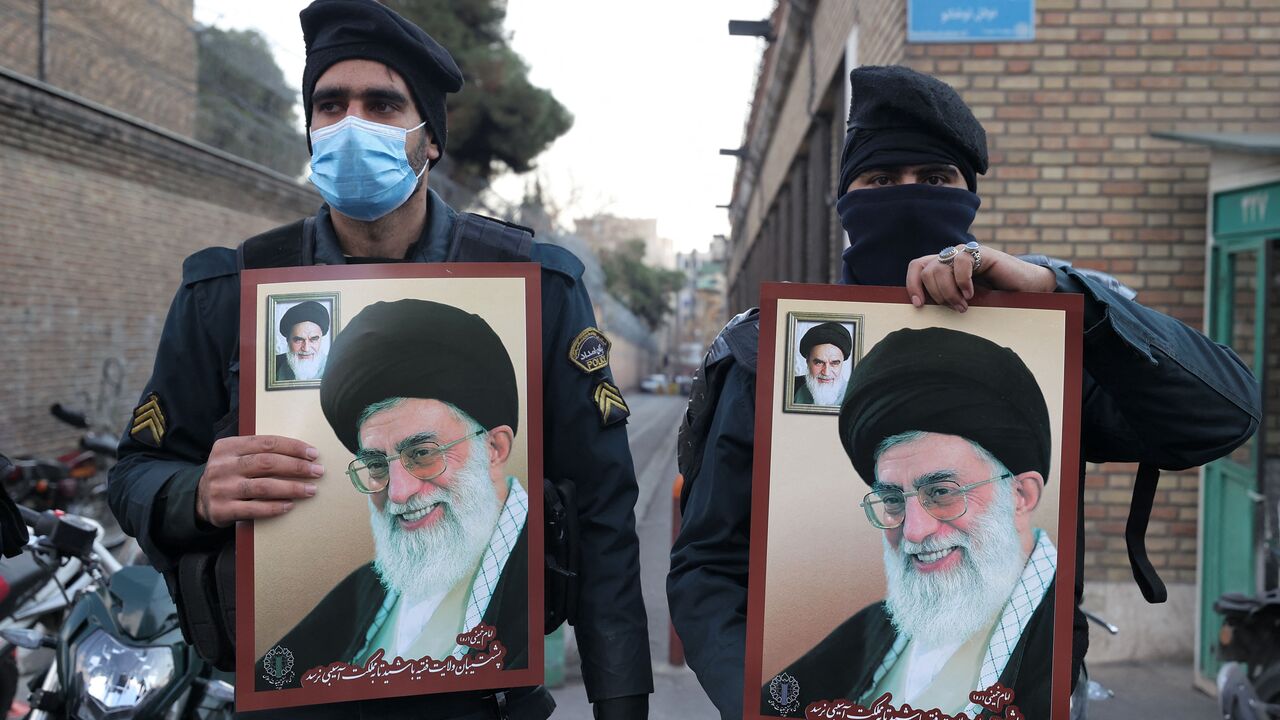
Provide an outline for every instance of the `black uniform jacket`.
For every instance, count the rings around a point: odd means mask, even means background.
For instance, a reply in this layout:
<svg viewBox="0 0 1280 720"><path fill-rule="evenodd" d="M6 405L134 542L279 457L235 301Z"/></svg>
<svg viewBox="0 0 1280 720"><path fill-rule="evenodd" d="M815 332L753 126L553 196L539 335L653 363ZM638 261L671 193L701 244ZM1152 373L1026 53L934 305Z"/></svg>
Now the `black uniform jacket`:
<svg viewBox="0 0 1280 720"><path fill-rule="evenodd" d="M576 487L580 521L579 618L575 627L588 699L592 702L653 692L646 617L640 585L634 509L638 493L624 422L604 427L591 395L600 378L574 368L567 356L574 337L595 323L593 305L582 280L583 264L571 253L555 245L534 242L531 259L541 264L544 471L548 477L572 479ZM214 440L237 433L239 306L240 287L234 249L217 247L195 253L184 261L182 279L164 324L151 377L141 397L155 393L166 421L164 439L157 449L124 433L108 487L108 500L122 527L137 540L160 571L171 569L182 552L214 545L231 534L198 522L195 512L196 487ZM408 252L411 262L443 262L457 213L430 191L428 219L421 238ZM321 209L307 251L317 265L346 263L326 208Z"/></svg>
<svg viewBox="0 0 1280 720"><path fill-rule="evenodd" d="M808 705L817 701L843 699L859 701L870 689L874 673L898 637L884 604L880 602L866 607L842 623L817 645L783 671L796 679L800 689L797 699L800 717ZM999 684L1014 691L1014 703L1027 718L1048 718L1050 714L1050 688L1054 585L1050 584L1046 594L1030 619L998 680ZM769 704L771 696L767 682L762 689L760 712L764 715L778 715ZM893 701L891 705L900 706L901 702Z"/></svg>
<svg viewBox="0 0 1280 720"><path fill-rule="evenodd" d="M1260 418L1258 383L1234 352L1171 317L1139 305L1071 267L1054 266L1058 291L1082 293L1085 297L1083 359L1080 495L1083 506L1084 462L1145 462L1167 470L1190 468L1224 456L1253 435ZM667 589L672 620L682 641L688 663L725 720L742 718L755 391L755 370L734 362L728 371L710 425L699 475L689 488L680 531L672 550ZM1078 611L1074 620L1074 674L1087 648L1087 623ZM1077 567L1083 567L1083 539L1077 544ZM1082 573L1077 573L1076 602L1083 595ZM1082 512L1078 537L1083 538Z"/></svg>
<svg viewBox="0 0 1280 720"><path fill-rule="evenodd" d="M294 654L294 680L280 687L298 687L302 676L308 669L337 662L350 662L363 647L368 632L386 596L386 591L371 562L356 569L323 598L319 604L276 644ZM528 568L525 560L528 550L527 525L521 532L496 586L481 623L495 627L498 640L506 647L507 655L503 662L503 669L522 669L528 667ZM275 687L267 682L262 658L258 658L255 669L255 680L258 690L271 690ZM394 657L385 657L389 663Z"/></svg>

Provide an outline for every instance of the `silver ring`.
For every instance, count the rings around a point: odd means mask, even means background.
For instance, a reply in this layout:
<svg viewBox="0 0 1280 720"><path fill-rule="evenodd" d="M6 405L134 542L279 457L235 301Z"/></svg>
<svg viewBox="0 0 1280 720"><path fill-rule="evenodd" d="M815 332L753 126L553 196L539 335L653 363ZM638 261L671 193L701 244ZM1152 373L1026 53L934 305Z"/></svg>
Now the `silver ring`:
<svg viewBox="0 0 1280 720"><path fill-rule="evenodd" d="M954 246L949 246L938 252L938 260L941 264L950 266L958 254L958 252Z"/></svg>
<svg viewBox="0 0 1280 720"><path fill-rule="evenodd" d="M968 241L964 247L964 251L972 255L973 265L972 271L975 273L979 270L982 264L981 247L976 241Z"/></svg>

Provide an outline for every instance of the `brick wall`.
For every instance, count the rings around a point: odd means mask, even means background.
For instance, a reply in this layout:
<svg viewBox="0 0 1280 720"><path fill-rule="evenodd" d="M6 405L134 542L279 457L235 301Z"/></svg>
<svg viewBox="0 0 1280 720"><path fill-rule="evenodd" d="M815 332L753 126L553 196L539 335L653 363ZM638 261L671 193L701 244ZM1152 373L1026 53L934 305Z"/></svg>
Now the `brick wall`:
<svg viewBox="0 0 1280 720"><path fill-rule="evenodd" d="M46 33L46 83L189 137L195 128L197 57L193 32L192 0L47 0ZM0 0L0 66L30 77L39 75L39 0Z"/></svg>
<svg viewBox="0 0 1280 720"><path fill-rule="evenodd" d="M50 403L70 401L96 410L103 362L118 358L126 367L117 397L109 389L101 420L115 431L122 428L151 369L158 337L186 255L209 245L231 245L248 236L315 210L320 198L308 188L251 165L85 105L70 97L42 89L12 75L0 73L0 244L5 272L0 287L0 335L5 338L4 372L0 376L0 452L46 454L72 449L79 435L47 414Z"/></svg>
<svg viewBox="0 0 1280 720"><path fill-rule="evenodd" d="M1264 0L1038 0L1036 42L999 44L907 44L904 62L953 84L962 94L988 131L992 171L978 183L984 201L973 232L980 240L1014 253L1036 251L1071 258L1075 264L1110 272L1138 291L1141 302L1203 330L1208 150L1149 137L1153 131L1276 132L1280 120L1280 1ZM1086 479L1086 579L1128 580L1131 576L1123 535L1135 467L1091 467ZM1197 474L1165 473L1148 534L1152 562L1168 581L1195 581Z"/></svg>

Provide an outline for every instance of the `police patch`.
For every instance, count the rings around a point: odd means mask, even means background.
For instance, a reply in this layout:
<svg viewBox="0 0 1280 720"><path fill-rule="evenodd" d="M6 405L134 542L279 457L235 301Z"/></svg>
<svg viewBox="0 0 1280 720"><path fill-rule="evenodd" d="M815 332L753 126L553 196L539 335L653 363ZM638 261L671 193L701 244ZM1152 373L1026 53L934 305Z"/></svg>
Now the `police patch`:
<svg viewBox="0 0 1280 720"><path fill-rule="evenodd" d="M608 381L601 381L593 392L593 400L601 416L601 425L606 427L624 420L630 415L629 409L621 395L619 389Z"/></svg>
<svg viewBox="0 0 1280 720"><path fill-rule="evenodd" d="M159 448L164 438L166 426L166 419L160 406L158 394L152 392L147 396L146 400L133 410L130 432L130 436L139 442L152 447Z"/></svg>
<svg viewBox="0 0 1280 720"><path fill-rule="evenodd" d="M591 373L608 367L609 363L608 355L611 343L599 330L593 327L588 327L578 334L571 343L569 351L569 360L577 367L585 373Z"/></svg>

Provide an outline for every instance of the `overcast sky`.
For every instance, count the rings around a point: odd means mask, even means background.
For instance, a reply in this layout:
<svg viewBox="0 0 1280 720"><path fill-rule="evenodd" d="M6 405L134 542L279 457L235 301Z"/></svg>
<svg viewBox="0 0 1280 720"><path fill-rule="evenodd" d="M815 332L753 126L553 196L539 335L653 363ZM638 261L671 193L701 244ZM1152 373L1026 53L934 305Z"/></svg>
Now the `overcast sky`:
<svg viewBox="0 0 1280 720"><path fill-rule="evenodd" d="M568 218L599 212L658 219L658 233L673 240L678 251L705 248L714 234L729 232L726 212L714 206L729 202L735 164L732 158L719 156L718 149L739 146L763 46L760 39L728 36L728 19L763 19L771 10L775 0L651 0L641 3L618 0L509 0L506 26L514 47L530 65L532 82L551 91L575 116L573 128L537 160L544 188L558 205L568 205ZM306 0L195 0L196 22L232 29L256 28L267 37L288 80L298 87L303 67L303 45L297 17ZM527 178L507 176L496 180L494 190L506 200L519 201Z"/></svg>

